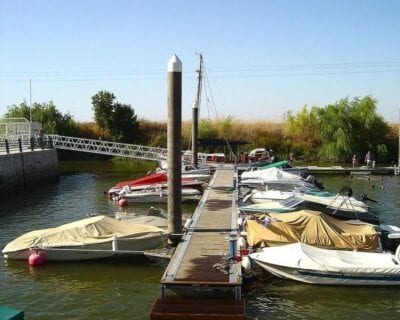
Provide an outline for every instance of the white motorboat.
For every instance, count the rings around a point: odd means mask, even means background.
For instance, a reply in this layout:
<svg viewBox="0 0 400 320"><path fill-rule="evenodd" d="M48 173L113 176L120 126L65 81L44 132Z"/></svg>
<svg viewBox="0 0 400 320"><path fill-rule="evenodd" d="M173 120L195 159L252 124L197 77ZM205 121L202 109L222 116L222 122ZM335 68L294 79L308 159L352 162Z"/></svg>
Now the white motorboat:
<svg viewBox="0 0 400 320"><path fill-rule="evenodd" d="M28 260L31 254L37 252L43 253L47 260L66 261L95 259L112 257L118 255L124 255L139 254L145 250L157 248L164 244L167 238L168 234L165 230L152 226L141 224L131 224L117 220L107 216L99 215L52 228L32 231L25 234L8 243L2 250L5 259Z"/></svg>
<svg viewBox="0 0 400 320"><path fill-rule="evenodd" d="M131 191L129 187L125 187L113 197L114 200L125 199L129 202L142 203L167 203L168 195L168 189L155 185L153 185L147 188L139 190L132 190ZM199 201L202 193L198 189L190 188L182 188L182 202L188 202Z"/></svg>
<svg viewBox="0 0 400 320"><path fill-rule="evenodd" d="M146 214L138 214L121 211L115 212L115 219L119 220L123 220L124 222L138 224L144 224L158 227L159 228L166 229L168 226L168 218L167 214L164 210L152 207L151 207ZM189 224L191 222L190 215L186 214L182 214L182 224L184 230Z"/></svg>
<svg viewBox="0 0 400 320"><path fill-rule="evenodd" d="M399 248L394 255L390 253L364 252L324 249L315 247L302 243L294 243L282 246L264 248L261 252L251 253L250 258L263 268L278 277L311 284L340 285L355 285L359 286L364 285L375 286L382 285L386 286L391 285L400 285L400 271Z"/></svg>
<svg viewBox="0 0 400 320"><path fill-rule="evenodd" d="M108 190L108 194L110 198L111 198L123 189L128 187L130 190L134 191L146 189L156 186L158 187L167 188L168 182L167 174L163 172L157 172L159 173L150 174L144 177L138 179L123 181L117 184L113 187ZM186 177L182 177L182 188L193 188L201 190L204 183L203 181L198 180Z"/></svg>
<svg viewBox="0 0 400 320"><path fill-rule="evenodd" d="M283 188L286 190L292 190L296 187L308 187L309 189L313 189L317 188L316 183L315 185L316 180L313 176L309 176L305 178L299 175L298 175L284 171L278 168L274 167L260 170L246 171L241 174L241 184L249 186L256 186L265 185L272 188L272 189Z"/></svg>
<svg viewBox="0 0 400 320"><path fill-rule="evenodd" d="M301 199L305 202L320 205L323 209L323 207L327 207L333 210L337 210L354 212L359 213L364 213L368 212L369 206L364 202L348 196L337 194L339 195L324 195L305 193L299 193L295 195Z"/></svg>
<svg viewBox="0 0 400 320"><path fill-rule="evenodd" d="M261 190L253 189L251 193L248 196L252 203L268 203L268 202L277 200L279 201L283 200L287 200L291 198L294 198L297 193L295 190L293 191L269 190ZM246 200L248 199L243 199Z"/></svg>
<svg viewBox="0 0 400 320"><path fill-rule="evenodd" d="M243 205L239 207L239 211L247 213L267 213L271 212L282 213L290 212L300 210L300 206L304 201L292 195L286 199L280 200L271 200L264 202L247 205Z"/></svg>
<svg viewBox="0 0 400 320"><path fill-rule="evenodd" d="M376 225L380 223L379 217L373 214L368 212L369 207L365 202L355 199L354 197L340 194L334 195L327 192L314 192L310 191L304 192L287 192L268 190L266 191L254 191L250 196L251 201L256 204L240 206L240 210L244 212L259 212L263 213L270 212L289 212L304 209L318 210L342 220L351 220L358 219Z"/></svg>

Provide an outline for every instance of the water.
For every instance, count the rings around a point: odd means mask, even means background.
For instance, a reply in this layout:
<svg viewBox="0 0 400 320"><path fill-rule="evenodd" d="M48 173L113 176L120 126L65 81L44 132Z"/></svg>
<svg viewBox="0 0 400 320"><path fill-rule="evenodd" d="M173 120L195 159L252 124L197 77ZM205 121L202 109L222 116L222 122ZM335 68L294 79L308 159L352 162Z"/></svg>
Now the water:
<svg viewBox="0 0 400 320"><path fill-rule="evenodd" d="M164 270L165 262L151 262L143 258L139 259L78 262L60 263L50 263L44 266L33 268L23 261L13 261L7 262L0 258L0 304L24 310L26 320L37 319L147 319L152 305L160 293L159 281ZM112 216L118 208L102 193L119 181L131 179L142 175L155 167L149 163L98 161L96 162L70 162L61 164L62 174L58 180L52 183L31 189L26 195L11 195L0 200L0 248L20 234L31 230L50 227L84 218L90 213L99 213ZM248 319L373 319L377 317L384 319L398 319L400 315L400 288L367 288L329 287L306 285L277 279L269 276L264 272L260 272L258 279L250 282L244 287ZM318 176L319 180L323 181L329 191L336 192L344 185L352 186L356 197L365 192L368 197L379 201L379 204L372 204L372 211L378 214L384 222L400 225L400 200L397 196L400 190L400 177L363 177L351 179L347 176ZM129 211L143 213L148 210L148 206L144 204L137 207L129 207ZM195 205L184 205L184 212L193 212Z"/></svg>

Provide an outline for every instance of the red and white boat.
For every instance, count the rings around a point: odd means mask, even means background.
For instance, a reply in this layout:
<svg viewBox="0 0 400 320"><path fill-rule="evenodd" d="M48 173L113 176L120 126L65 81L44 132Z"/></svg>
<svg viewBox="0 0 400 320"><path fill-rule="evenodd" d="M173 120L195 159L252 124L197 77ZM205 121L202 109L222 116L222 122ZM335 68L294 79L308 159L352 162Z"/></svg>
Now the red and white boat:
<svg viewBox="0 0 400 320"><path fill-rule="evenodd" d="M151 188L157 186L157 188L161 188L166 189L168 185L168 181L167 174L163 173L156 173L138 179L125 181L119 183L115 185L115 186L108 190L108 195L110 199L124 189L124 187L129 187L131 191L138 191ZM189 178L182 178L182 188L190 188L195 189L202 190L203 182L195 179Z"/></svg>

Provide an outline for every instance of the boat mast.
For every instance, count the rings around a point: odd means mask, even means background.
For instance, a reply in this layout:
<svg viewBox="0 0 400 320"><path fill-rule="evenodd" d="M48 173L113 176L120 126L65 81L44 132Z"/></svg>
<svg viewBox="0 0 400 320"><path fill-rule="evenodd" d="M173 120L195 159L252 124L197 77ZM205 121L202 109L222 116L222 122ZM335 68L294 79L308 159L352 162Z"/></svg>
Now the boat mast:
<svg viewBox="0 0 400 320"><path fill-rule="evenodd" d="M195 102L193 103L192 112L192 162L193 166L197 167L198 163L198 146L197 142L198 138L198 127L199 107L201 99L202 76L203 62L203 57L201 53L199 53L200 61L199 70L197 70L198 74L197 93Z"/></svg>

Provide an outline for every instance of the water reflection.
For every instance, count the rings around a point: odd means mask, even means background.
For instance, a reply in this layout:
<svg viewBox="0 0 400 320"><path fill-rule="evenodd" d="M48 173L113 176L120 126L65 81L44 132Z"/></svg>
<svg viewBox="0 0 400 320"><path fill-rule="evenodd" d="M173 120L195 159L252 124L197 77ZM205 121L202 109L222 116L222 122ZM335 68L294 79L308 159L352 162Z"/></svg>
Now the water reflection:
<svg viewBox="0 0 400 320"><path fill-rule="evenodd" d="M368 319L372 319L379 316L385 319L398 319L400 311L400 302L398 299L400 292L400 288L394 287L366 287L324 286L303 284L292 281L269 277L262 279L258 278L257 282L250 285L246 293L248 305L248 313L251 319Z"/></svg>

